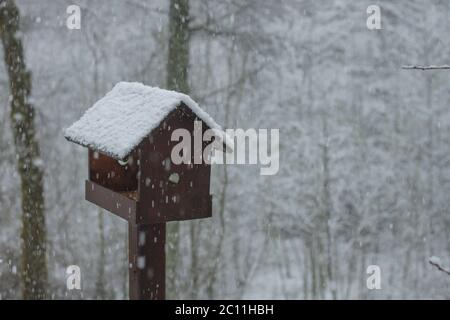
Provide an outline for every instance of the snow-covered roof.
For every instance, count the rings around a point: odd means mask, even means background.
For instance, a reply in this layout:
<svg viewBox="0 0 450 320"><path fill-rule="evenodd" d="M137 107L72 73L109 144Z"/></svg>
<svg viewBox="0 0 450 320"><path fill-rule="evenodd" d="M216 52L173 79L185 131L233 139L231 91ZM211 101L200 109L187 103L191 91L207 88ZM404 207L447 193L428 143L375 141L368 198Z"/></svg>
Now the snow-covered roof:
<svg viewBox="0 0 450 320"><path fill-rule="evenodd" d="M107 154L119 160L127 157L129 153L165 119L168 114L183 103L211 128L221 130L220 126L187 95L177 92L146 86L140 83L120 82L115 85L113 89L86 111L81 118L64 131L66 139L79 144Z"/></svg>

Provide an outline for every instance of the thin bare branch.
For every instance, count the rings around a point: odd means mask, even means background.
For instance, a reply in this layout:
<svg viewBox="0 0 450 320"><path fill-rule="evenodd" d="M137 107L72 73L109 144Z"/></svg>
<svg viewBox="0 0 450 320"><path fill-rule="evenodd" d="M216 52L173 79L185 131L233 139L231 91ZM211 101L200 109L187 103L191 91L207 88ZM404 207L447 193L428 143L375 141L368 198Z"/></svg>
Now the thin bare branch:
<svg viewBox="0 0 450 320"><path fill-rule="evenodd" d="M429 70L439 70L450 69L450 65L443 65L439 66L435 65L426 66L414 65L405 65L407 66L402 66L402 69L409 70L420 70L424 71Z"/></svg>
<svg viewBox="0 0 450 320"><path fill-rule="evenodd" d="M436 257L432 257L429 259L429 263L437 268L438 270L443 272L447 274L448 275L450 275L450 270L447 269L441 265L440 260L440 259Z"/></svg>

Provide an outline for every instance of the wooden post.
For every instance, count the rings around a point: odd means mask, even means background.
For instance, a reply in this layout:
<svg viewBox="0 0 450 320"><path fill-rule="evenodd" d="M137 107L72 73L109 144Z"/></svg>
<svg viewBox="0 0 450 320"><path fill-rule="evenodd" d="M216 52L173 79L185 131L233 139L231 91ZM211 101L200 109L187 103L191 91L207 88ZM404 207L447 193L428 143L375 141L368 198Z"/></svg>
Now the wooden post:
<svg viewBox="0 0 450 320"><path fill-rule="evenodd" d="M129 221L129 298L132 300L165 300L165 251L166 223L152 224L135 224Z"/></svg>

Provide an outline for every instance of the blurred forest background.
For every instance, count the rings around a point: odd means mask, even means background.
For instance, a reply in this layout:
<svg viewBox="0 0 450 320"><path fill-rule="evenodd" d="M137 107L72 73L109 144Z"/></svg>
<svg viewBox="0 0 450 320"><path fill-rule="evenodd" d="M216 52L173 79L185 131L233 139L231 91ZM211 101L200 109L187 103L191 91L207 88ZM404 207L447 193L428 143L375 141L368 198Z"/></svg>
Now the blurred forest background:
<svg viewBox="0 0 450 320"><path fill-rule="evenodd" d="M433 254L450 266L450 70L420 72L400 69L403 64L450 64L450 2L445 0L353 1L282 0L274 1L246 0L109 0L84 1L16 0L21 15L17 38L22 41L26 68L30 71L31 92L27 102L35 108L34 120L40 155L32 164L43 173L46 242L45 287L48 299L127 299L127 223L84 200L84 181L87 176L87 150L65 141L62 131L119 81L136 81L153 86L177 89L189 94L225 128L280 128L280 172L275 176L260 176L258 166L214 166L212 178L213 218L179 224L179 241L168 250L176 251L178 257L168 270L168 298L248 298L305 299L450 298L450 277L427 263ZM22 219L22 198L25 193L17 163L20 157L12 132L11 95L4 51L0 49L0 298L17 300L23 297ZM81 266L82 290L67 291L65 270L70 265ZM82 7L81 31L66 28L66 8L73 3ZM382 30L367 30L367 7L373 3L381 6ZM366 289L366 268L373 263L381 268L381 290Z"/></svg>

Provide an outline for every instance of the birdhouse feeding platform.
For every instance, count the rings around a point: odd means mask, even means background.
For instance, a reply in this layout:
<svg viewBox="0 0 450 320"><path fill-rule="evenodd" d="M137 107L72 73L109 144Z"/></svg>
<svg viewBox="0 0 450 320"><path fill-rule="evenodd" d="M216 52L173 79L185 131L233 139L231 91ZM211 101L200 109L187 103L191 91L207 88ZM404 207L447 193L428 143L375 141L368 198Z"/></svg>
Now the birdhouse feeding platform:
<svg viewBox="0 0 450 320"><path fill-rule="evenodd" d="M89 166L89 178L85 184L85 199L127 220L129 228L129 299L165 299L165 222L212 217L212 199L210 193L210 165L204 162L194 161L195 152L191 152L192 161L175 165L171 159L172 150L178 142L171 139L173 131L177 129L185 129L193 135L196 129L195 122L200 120L202 133L208 129L221 130L213 119L196 104L189 96L176 92L150 87L137 83L120 82L104 97L87 110L83 116L65 131L66 139L89 148L88 156ZM200 148L191 141L191 149ZM202 151L208 144L202 141L201 145Z"/></svg>

